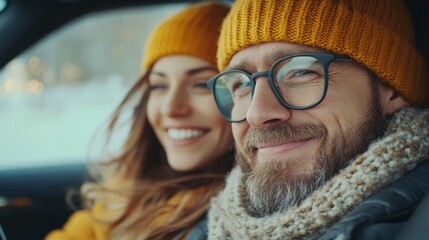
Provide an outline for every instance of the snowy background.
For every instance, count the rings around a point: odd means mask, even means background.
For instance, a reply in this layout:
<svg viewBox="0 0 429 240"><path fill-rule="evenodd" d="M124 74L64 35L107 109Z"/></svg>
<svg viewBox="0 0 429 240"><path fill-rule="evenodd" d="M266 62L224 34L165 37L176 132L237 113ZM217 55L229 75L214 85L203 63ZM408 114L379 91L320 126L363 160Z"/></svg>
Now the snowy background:
<svg viewBox="0 0 429 240"><path fill-rule="evenodd" d="M149 32L160 21L186 5L179 4L169 7L152 7L143 9L133 8L86 16L51 34L13 60L0 71L0 169L53 165L87 161L89 153L95 142L105 140L93 138L96 131L104 126L113 111L139 76L143 45ZM113 144L120 145L123 138L114 139Z"/></svg>

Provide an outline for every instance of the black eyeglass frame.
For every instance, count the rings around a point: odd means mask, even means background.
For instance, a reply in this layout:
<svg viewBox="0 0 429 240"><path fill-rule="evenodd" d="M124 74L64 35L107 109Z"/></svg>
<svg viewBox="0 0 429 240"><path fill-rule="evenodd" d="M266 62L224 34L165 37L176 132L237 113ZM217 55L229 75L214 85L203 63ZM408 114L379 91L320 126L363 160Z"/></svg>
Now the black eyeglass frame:
<svg viewBox="0 0 429 240"><path fill-rule="evenodd" d="M304 53L300 54L295 54L286 56L281 58L274 62L268 71L256 72L252 74L242 70L235 69L227 70L216 75L208 80L207 85L212 92L217 106L220 111L222 115L228 122L235 123L241 122L247 119L235 120L230 119L221 106L220 102L216 96L216 90L215 85L218 78L224 75L229 73L236 72L241 73L245 75L249 78L251 86L251 95L252 99L256 83L256 78L261 77L267 77L269 85L272 91L278 100L284 107L295 110L304 110L315 107L323 101L327 94L329 77L328 71L330 63L336 60L343 61L355 61L347 55L341 55L325 53ZM285 60L294 57L313 57L322 63L323 67L324 75L324 88L323 93L319 101L313 104L306 106L302 107L298 107L291 105L286 102L276 86L272 77L274 68L281 62Z"/></svg>

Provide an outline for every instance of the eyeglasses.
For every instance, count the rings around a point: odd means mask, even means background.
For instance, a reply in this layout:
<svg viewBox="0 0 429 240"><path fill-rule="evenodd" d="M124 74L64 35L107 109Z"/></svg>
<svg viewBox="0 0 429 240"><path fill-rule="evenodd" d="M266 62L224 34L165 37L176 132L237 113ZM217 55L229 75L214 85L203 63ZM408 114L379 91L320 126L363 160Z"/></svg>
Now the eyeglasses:
<svg viewBox="0 0 429 240"><path fill-rule="evenodd" d="M228 70L218 74L209 80L207 84L213 93L217 105L220 111L226 120L230 122L240 122L245 120L247 111L250 105L256 82L256 78L261 77L268 77L269 86L280 103L287 108L297 110L304 110L314 107L322 102L325 97L327 92L329 76L328 71L330 63L336 60L354 61L350 57L343 55L339 55L319 53L310 53L308 54L299 54L286 56L276 61L268 71L258 72L251 74L242 70Z"/></svg>

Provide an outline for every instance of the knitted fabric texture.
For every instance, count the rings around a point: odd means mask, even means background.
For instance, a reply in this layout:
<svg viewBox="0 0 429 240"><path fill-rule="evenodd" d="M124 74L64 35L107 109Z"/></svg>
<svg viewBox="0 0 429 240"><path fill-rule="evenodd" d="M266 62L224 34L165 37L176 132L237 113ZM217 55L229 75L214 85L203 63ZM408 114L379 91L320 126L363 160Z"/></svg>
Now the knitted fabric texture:
<svg viewBox="0 0 429 240"><path fill-rule="evenodd" d="M321 48L334 53L347 55L369 68L410 102L416 104L421 104L429 100L429 79L423 56L415 49L413 25L405 4L400 0L237 0L223 23L217 56L219 70L224 70L235 53L252 45L275 41L295 43Z"/></svg>
<svg viewBox="0 0 429 240"><path fill-rule="evenodd" d="M237 165L227 178L226 188L213 200L209 214L209 239L316 239L341 218L346 213L379 189L396 180L405 173L413 168L427 157L429 152L429 110L407 108L396 114L390 123L384 137L372 143L366 152L356 157L349 165L303 201L300 206L292 207L284 212L261 218L255 218L249 215L246 210L246 196L243 180L243 174Z"/></svg>
<svg viewBox="0 0 429 240"><path fill-rule="evenodd" d="M216 58L217 42L222 21L230 9L223 5L215 3L204 3L191 6L187 8L175 15L164 21L153 30L149 37L144 50L142 68L147 69L155 62L162 57L170 55L181 54L194 56L202 59L216 66Z"/></svg>

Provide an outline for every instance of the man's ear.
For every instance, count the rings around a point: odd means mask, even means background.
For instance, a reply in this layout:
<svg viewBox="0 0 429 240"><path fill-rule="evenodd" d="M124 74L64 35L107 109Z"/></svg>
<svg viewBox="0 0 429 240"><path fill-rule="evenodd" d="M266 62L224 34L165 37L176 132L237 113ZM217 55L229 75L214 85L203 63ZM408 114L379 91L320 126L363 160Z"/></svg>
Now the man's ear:
<svg viewBox="0 0 429 240"><path fill-rule="evenodd" d="M391 116L401 109L405 107L410 105L408 102L403 99L403 97L390 87L383 84L379 84L379 95L381 106L382 107L384 116Z"/></svg>

